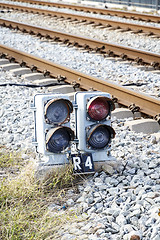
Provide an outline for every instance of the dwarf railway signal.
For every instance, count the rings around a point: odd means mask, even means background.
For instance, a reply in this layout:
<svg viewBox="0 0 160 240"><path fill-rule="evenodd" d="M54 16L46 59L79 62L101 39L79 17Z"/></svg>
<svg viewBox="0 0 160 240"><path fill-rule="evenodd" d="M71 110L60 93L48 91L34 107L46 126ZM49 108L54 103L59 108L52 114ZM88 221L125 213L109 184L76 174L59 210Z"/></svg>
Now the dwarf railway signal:
<svg viewBox="0 0 160 240"><path fill-rule="evenodd" d="M63 94L37 94L34 98L34 107L35 129L35 140L37 151L47 156L52 156L53 164L59 164L67 162L67 157L66 155L69 151L71 141L74 139L74 133L70 126L70 116L73 110L73 106L69 99L67 95Z"/></svg>
<svg viewBox="0 0 160 240"><path fill-rule="evenodd" d="M38 94L34 96L34 101L33 105L35 124L35 138L34 142L36 146L37 151L45 156L49 156L50 162L51 165L69 163L69 159L72 159L75 173L89 173L94 172L94 162L103 161L101 162L108 160L108 153L110 149L110 145L111 139L116 135L111 125L111 119L110 121L111 112L114 108L114 104L108 93L92 91L92 92L75 92L73 104L69 99L68 94ZM72 118L72 124L70 123Z"/></svg>
<svg viewBox="0 0 160 240"><path fill-rule="evenodd" d="M75 109L76 121L76 131L77 145L77 150L82 156L88 154L89 158L87 159L93 159L93 161L104 161L108 159L107 151L109 150L110 146L111 139L115 137L115 132L111 125L111 119L110 121L111 112L114 108L114 104L110 97L109 93L99 92L94 91L92 92L77 92L75 95L75 103L78 107Z"/></svg>

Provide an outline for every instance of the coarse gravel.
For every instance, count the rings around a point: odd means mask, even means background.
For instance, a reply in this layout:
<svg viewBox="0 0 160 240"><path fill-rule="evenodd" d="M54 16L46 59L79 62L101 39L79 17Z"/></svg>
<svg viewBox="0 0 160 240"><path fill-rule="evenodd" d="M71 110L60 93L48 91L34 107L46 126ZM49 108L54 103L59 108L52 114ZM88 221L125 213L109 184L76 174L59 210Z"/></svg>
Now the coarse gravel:
<svg viewBox="0 0 160 240"><path fill-rule="evenodd" d="M118 30L109 30L106 28L95 28L94 26L85 24L78 24L73 22L63 21L60 19L56 19L49 16L45 16L36 14L27 13L23 13L11 11L12 12L6 12L0 13L0 17L10 19L17 21L23 22L43 27L43 28L47 28L60 31L65 32L72 34L93 38L100 40L107 41L108 43L124 45L126 46L148 51L154 52L158 54L160 53L160 42L159 38L154 38L151 36L147 36L143 34L135 34L131 32L125 32Z"/></svg>
<svg viewBox="0 0 160 240"><path fill-rule="evenodd" d="M133 119L120 119L112 118L112 126L116 132L116 136L111 145L111 153L117 160L120 165L118 169L110 174L106 172L96 173L84 181L84 183L78 186L79 194L77 199L73 190L68 191L68 199L65 204L65 208L59 205L54 203L50 205L49 210L50 215L57 215L59 218L64 211L71 211L76 212L76 218L74 224L66 223L56 234L55 239L68 240L72 239L95 240L130 240L131 236L138 235L139 239L152 240L159 240L160 238L160 169L160 142L154 135L150 134L136 133L130 130L125 126L125 122ZM45 40L15 32L5 28L0 28L0 42L7 45L36 55L85 73L107 80L113 81L121 84L138 82L147 84L140 87L140 91L159 97L160 82L159 75L144 71L128 63L124 63L111 59L107 59L96 54L92 54L50 42ZM16 151L24 152L23 156L27 158L29 152L34 152L35 150L32 144L34 128L33 113L30 109L30 103L33 99L34 94L52 92L52 88L29 88L9 85L6 87L0 87L0 133L1 145L5 146L10 149ZM6 72L0 69L0 83L9 82L22 83L23 79L19 77L15 77L11 72Z"/></svg>
<svg viewBox="0 0 160 240"><path fill-rule="evenodd" d="M116 132L116 136L111 145L111 153L117 160L119 167L108 174L107 172L96 173L88 178L84 178L83 184L78 185L79 192L78 196L73 190L68 190L67 195L68 200L62 206L56 203L51 203L48 209L50 215L59 217L66 211L76 212L74 223L66 223L59 229L55 235L55 239L68 240L72 239L107 240L130 240L131 235L138 235L140 239L151 240L159 240L159 234L160 218L159 214L160 204L160 143L153 134L136 133L128 129L124 123L133 119L116 119L115 116L112 120L112 126ZM52 88L31 88L16 86L0 87L0 133L1 145L18 152L22 152L25 159L30 158L29 153L35 152L32 142L34 129L33 114L30 108L30 103L33 99L34 94L51 92ZM0 71L0 82L23 83L23 78L13 76L11 72Z"/></svg>
<svg viewBox="0 0 160 240"><path fill-rule="evenodd" d="M105 58L101 55L89 53L85 51L81 51L76 48L64 46L59 44L32 36L27 34L23 34L6 28L0 27L0 43L31 54L51 61L65 66L84 73L92 76L97 77L105 81L109 81L123 85L126 84L131 84L130 88L134 89L141 92L148 94L155 97L160 97L160 75L155 73L149 72L135 66L131 63L127 62L123 63L123 61L117 61L114 59L109 58ZM138 83L140 86L138 87L134 85Z"/></svg>
<svg viewBox="0 0 160 240"><path fill-rule="evenodd" d="M142 21L140 20L128 19L116 16L106 15L99 14L95 13L89 13L81 11L74 10L65 8L60 8L48 6L35 4L26 3L13 1L6 1L6 0L2 2L4 2L10 4L18 5L23 6L36 8L49 10L53 11L62 12L68 13L81 15L95 17L105 19L117 21L121 21L130 23L146 25L147 26L151 26L160 27L160 23L148 22Z"/></svg>

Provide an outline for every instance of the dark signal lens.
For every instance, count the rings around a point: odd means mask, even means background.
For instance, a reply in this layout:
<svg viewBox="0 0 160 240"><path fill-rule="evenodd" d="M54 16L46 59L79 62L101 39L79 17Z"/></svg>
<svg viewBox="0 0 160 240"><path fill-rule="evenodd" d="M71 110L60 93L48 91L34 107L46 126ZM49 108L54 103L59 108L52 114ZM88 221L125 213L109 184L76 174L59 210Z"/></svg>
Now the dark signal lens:
<svg viewBox="0 0 160 240"><path fill-rule="evenodd" d="M107 129L102 126L99 126L101 127L97 127L94 131L92 131L89 137L88 142L90 146L96 149L100 149L106 147L108 144L110 140L110 133Z"/></svg>
<svg viewBox="0 0 160 240"><path fill-rule="evenodd" d="M106 147L109 143L111 139L115 137L115 133L114 129L110 126L102 124L98 124L100 125L95 125L88 131L87 136L87 141L90 147L94 148L95 149L102 149Z"/></svg>
<svg viewBox="0 0 160 240"><path fill-rule="evenodd" d="M70 129L66 127L60 127L56 129L51 129L48 133L46 139L47 137L47 149L49 152L58 153L62 152L64 150L68 147L70 142L73 138L73 131Z"/></svg>
<svg viewBox="0 0 160 240"><path fill-rule="evenodd" d="M67 103L70 102L62 99L57 99L59 100L52 100L47 103L45 107L45 114L46 122L50 124L61 124L68 121L70 116L71 108L70 110L70 105Z"/></svg>
<svg viewBox="0 0 160 240"><path fill-rule="evenodd" d="M95 99L91 100L88 104L88 113L89 115L93 120L100 121L106 118L108 115L110 111L110 106L108 102L104 97L96 97Z"/></svg>

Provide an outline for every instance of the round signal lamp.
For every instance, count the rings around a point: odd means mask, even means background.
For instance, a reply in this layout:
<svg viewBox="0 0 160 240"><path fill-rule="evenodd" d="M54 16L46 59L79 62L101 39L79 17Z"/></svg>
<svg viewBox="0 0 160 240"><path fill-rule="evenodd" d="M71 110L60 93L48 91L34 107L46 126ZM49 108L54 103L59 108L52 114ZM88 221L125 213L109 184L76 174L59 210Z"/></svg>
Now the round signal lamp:
<svg viewBox="0 0 160 240"><path fill-rule="evenodd" d="M108 101L107 100L108 98L103 97L99 96L101 97L96 97L90 100L87 107L88 115L89 113L90 118L96 121L100 121L103 120L109 115L110 111L110 105Z"/></svg>
<svg viewBox="0 0 160 240"><path fill-rule="evenodd" d="M70 141L74 139L74 132L68 127L64 127L62 126L55 128L49 130L46 136L46 141L47 149L49 152L58 153L62 152L64 150L69 146L70 142Z"/></svg>
<svg viewBox="0 0 160 240"><path fill-rule="evenodd" d="M101 124L94 126L90 129L88 133L87 140L89 146L94 149L102 149L108 146L109 143L112 137L113 138L115 136L115 132L114 132L113 128L107 125Z"/></svg>
<svg viewBox="0 0 160 240"><path fill-rule="evenodd" d="M55 124L59 125L68 122L70 118L70 114L73 110L73 108L72 104L69 100L65 99L51 99L45 106L45 119L48 124Z"/></svg>

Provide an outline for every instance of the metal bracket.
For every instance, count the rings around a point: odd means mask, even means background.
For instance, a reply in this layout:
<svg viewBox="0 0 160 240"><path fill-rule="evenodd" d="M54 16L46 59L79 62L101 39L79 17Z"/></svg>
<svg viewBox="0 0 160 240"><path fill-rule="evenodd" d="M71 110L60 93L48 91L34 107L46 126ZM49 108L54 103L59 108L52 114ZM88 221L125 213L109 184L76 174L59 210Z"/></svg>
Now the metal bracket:
<svg viewBox="0 0 160 240"><path fill-rule="evenodd" d="M37 141L33 139L32 142L32 143L36 148L38 146L38 142L35 142Z"/></svg>
<svg viewBox="0 0 160 240"><path fill-rule="evenodd" d="M22 60L22 62L20 64L21 67L26 67L27 64L25 64L27 63Z"/></svg>
<svg viewBox="0 0 160 240"><path fill-rule="evenodd" d="M79 88L80 88L80 84L75 82L73 82L73 87L74 89Z"/></svg>
<svg viewBox="0 0 160 240"><path fill-rule="evenodd" d="M36 108L34 103L32 102L31 101L30 108L31 109L35 111L36 111Z"/></svg>
<svg viewBox="0 0 160 240"><path fill-rule="evenodd" d="M64 76L58 75L57 77L57 81L60 82L65 80L67 78Z"/></svg>
<svg viewBox="0 0 160 240"><path fill-rule="evenodd" d="M50 76L50 72L46 70L44 70L43 73L45 77L46 77Z"/></svg>
<svg viewBox="0 0 160 240"><path fill-rule="evenodd" d="M33 65L32 65L30 69L31 69L32 73L33 72L37 71L37 67Z"/></svg>
<svg viewBox="0 0 160 240"><path fill-rule="evenodd" d="M111 98L113 102L113 103L117 103L118 102L118 98L117 98L113 96L111 97L113 98Z"/></svg>
<svg viewBox="0 0 160 240"><path fill-rule="evenodd" d="M74 109L78 109L78 105L72 102L73 107Z"/></svg>
<svg viewBox="0 0 160 240"><path fill-rule="evenodd" d="M139 112L140 108L141 107L134 105L136 104L131 104L129 107L129 109L133 112L131 113Z"/></svg>
<svg viewBox="0 0 160 240"><path fill-rule="evenodd" d="M160 123L160 114L157 114L154 118L158 123L159 125Z"/></svg>

